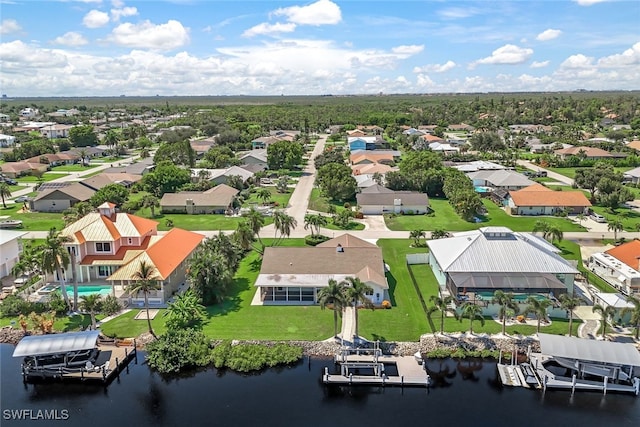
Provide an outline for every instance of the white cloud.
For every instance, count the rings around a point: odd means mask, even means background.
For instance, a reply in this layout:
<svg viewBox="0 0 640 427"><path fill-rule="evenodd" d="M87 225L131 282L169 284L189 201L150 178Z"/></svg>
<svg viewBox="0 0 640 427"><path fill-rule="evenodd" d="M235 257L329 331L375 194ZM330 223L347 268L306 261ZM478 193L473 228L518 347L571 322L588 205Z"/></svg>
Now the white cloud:
<svg viewBox="0 0 640 427"><path fill-rule="evenodd" d="M475 61L475 64L507 64L511 65L516 64L521 64L527 61L533 53L533 50L529 48L521 48L517 46L509 44L507 44L493 51L491 56Z"/></svg>
<svg viewBox="0 0 640 427"><path fill-rule="evenodd" d="M0 44L0 60L3 64L2 69L2 73L24 73L25 76L30 74L35 70L47 70L55 68L60 69L67 65L67 59L64 54L52 49L43 49L25 44L21 41L18 40Z"/></svg>
<svg viewBox="0 0 640 427"><path fill-rule="evenodd" d="M535 61L529 66L532 68L542 68L547 67L550 63L550 61L548 60L546 61Z"/></svg>
<svg viewBox="0 0 640 427"><path fill-rule="evenodd" d="M16 20L12 19L5 19L7 20L2 20L0 23L0 34L8 34L20 31L22 29L21 27Z"/></svg>
<svg viewBox="0 0 640 427"><path fill-rule="evenodd" d="M413 70L414 73L418 73L433 72L440 73L448 71L456 67L456 63L450 60L443 64L430 64L420 67L415 67Z"/></svg>
<svg viewBox="0 0 640 427"><path fill-rule="evenodd" d="M111 2L113 7L116 8L122 8L124 6L124 2L121 0L112 0Z"/></svg>
<svg viewBox="0 0 640 427"><path fill-rule="evenodd" d="M243 32L242 37L252 37L258 35L270 35L276 33L286 33L293 32L296 28L296 23L277 23L273 24L265 23L261 23Z"/></svg>
<svg viewBox="0 0 640 427"><path fill-rule="evenodd" d="M605 2L609 0L574 0L574 2L581 6L590 6L595 4Z"/></svg>
<svg viewBox="0 0 640 427"><path fill-rule="evenodd" d="M424 50L424 45L403 45L395 47L392 48L392 52L398 54L402 55L411 56L421 52Z"/></svg>
<svg viewBox="0 0 640 427"><path fill-rule="evenodd" d="M430 79L428 75L422 74L418 74L417 76L416 85L420 87L433 87L436 85L435 84L431 78Z"/></svg>
<svg viewBox="0 0 640 427"><path fill-rule="evenodd" d="M451 7L444 9L438 10L437 13L440 17L447 19L458 19L467 18L476 15L480 12L477 8L469 7Z"/></svg>
<svg viewBox="0 0 640 427"><path fill-rule="evenodd" d="M621 54L616 54L602 58L597 61L599 66L611 68L616 67L621 67L631 65L640 65L640 41L630 48L626 50Z"/></svg>
<svg viewBox="0 0 640 427"><path fill-rule="evenodd" d="M342 19L340 7L330 0L318 0L317 2L304 6L294 6L277 9L272 14L276 16L285 16L289 22L301 25L330 25L339 23Z"/></svg>
<svg viewBox="0 0 640 427"><path fill-rule="evenodd" d="M138 11L136 7L126 7L116 6L120 8L111 9L111 16L114 22L115 21L119 21L121 17L123 17L134 16L138 14Z"/></svg>
<svg viewBox="0 0 640 427"><path fill-rule="evenodd" d="M163 50L172 50L183 46L189 43L189 38L188 29L184 27L179 21L171 20L164 24L160 24L156 25L147 20L138 24L124 23L114 28L108 39L116 44L129 47L154 49Z"/></svg>
<svg viewBox="0 0 640 427"><path fill-rule="evenodd" d="M562 30L552 29L548 29L536 35L536 40L541 41L547 41L552 40L558 37L562 34Z"/></svg>
<svg viewBox="0 0 640 427"><path fill-rule="evenodd" d="M88 28L98 28L103 26L107 24L110 19L108 14L104 12L93 9L84 16L83 20L83 24Z"/></svg>
<svg viewBox="0 0 640 427"><path fill-rule="evenodd" d="M577 54L569 57L564 61L560 64L560 69L580 69L593 68L593 64L594 58L586 56L582 54Z"/></svg>
<svg viewBox="0 0 640 427"><path fill-rule="evenodd" d="M79 33L75 32L68 32L52 40L52 43L61 45L70 46L78 46L85 45L89 42Z"/></svg>

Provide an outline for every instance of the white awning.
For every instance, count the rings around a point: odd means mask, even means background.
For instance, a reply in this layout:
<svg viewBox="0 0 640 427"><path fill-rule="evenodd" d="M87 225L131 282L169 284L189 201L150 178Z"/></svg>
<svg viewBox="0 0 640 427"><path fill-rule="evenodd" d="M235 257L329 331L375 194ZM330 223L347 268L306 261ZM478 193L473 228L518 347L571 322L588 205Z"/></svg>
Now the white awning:
<svg viewBox="0 0 640 427"><path fill-rule="evenodd" d="M58 354L73 351L89 350L94 348L100 333L99 331L84 331L80 332L75 332L58 334L38 335L24 337L17 345L12 356L14 357L35 356L49 354Z"/></svg>
<svg viewBox="0 0 640 427"><path fill-rule="evenodd" d="M554 356L571 359L628 366L640 367L640 353L633 344L622 343L585 339L540 333L538 334L540 342L541 352L546 355Z"/></svg>

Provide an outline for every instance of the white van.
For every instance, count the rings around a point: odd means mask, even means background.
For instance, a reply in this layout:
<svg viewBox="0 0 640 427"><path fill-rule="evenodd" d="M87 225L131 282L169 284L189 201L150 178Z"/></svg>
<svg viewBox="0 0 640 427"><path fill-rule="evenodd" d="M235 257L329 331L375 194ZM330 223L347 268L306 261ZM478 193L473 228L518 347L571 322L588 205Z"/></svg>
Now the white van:
<svg viewBox="0 0 640 427"><path fill-rule="evenodd" d="M600 223L605 223L607 222L605 217L601 215L594 212L590 216L593 221Z"/></svg>

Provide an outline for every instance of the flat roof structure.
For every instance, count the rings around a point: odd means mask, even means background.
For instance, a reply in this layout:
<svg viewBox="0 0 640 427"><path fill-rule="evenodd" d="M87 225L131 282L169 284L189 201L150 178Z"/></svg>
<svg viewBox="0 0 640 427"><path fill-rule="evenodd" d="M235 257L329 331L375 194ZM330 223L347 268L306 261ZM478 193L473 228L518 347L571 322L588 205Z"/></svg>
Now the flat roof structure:
<svg viewBox="0 0 640 427"><path fill-rule="evenodd" d="M86 331L57 334L40 335L26 336L18 343L13 353L13 357L37 356L42 355L55 354L94 349L100 333L100 331L95 330L90 331Z"/></svg>
<svg viewBox="0 0 640 427"><path fill-rule="evenodd" d="M640 367L640 353L633 344L594 340L539 333L540 346L542 354L570 359L602 363L614 364L628 366Z"/></svg>

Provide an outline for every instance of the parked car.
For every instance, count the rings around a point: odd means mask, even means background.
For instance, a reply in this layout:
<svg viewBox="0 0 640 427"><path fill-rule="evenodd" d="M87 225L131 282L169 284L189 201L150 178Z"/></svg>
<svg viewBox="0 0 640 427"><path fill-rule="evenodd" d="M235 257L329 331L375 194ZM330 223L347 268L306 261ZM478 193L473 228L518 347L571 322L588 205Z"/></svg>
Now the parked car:
<svg viewBox="0 0 640 427"><path fill-rule="evenodd" d="M14 200L15 203L22 203L27 202L31 199L28 196L24 195L16 198Z"/></svg>
<svg viewBox="0 0 640 427"><path fill-rule="evenodd" d="M590 216L593 221L600 223L605 223L607 222L605 217L601 215L596 213L592 213Z"/></svg>

